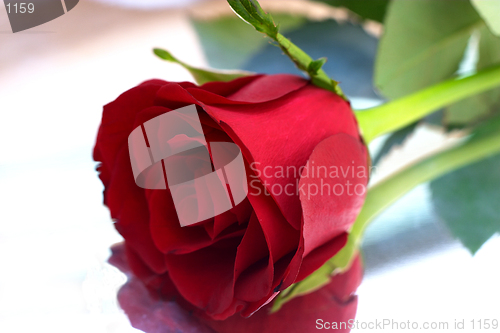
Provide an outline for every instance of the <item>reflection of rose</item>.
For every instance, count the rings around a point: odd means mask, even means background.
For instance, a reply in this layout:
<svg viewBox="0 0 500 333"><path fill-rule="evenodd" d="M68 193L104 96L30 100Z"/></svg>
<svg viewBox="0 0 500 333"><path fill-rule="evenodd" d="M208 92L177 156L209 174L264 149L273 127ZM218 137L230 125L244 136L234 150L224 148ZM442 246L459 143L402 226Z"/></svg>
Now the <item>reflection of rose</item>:
<svg viewBox="0 0 500 333"><path fill-rule="evenodd" d="M353 171L367 166L367 151L360 138L355 118L348 103L333 93L316 87L300 77L289 75L251 76L225 83L213 82L199 87L191 83L173 83L156 80L146 82L126 92L105 107L94 153L95 160L100 162L100 177L105 187L104 200L116 222L115 226L124 238L128 261L133 272L155 297L169 297L173 287L182 298L178 303L193 311L214 319L225 319L238 312L247 317L271 301L278 292L309 275L344 246L347 233L363 203L364 195L334 194L330 191L322 195L311 195L304 190L313 186L322 187L348 184L366 186L367 176ZM232 210L197 224L181 228L168 190L144 190L134 183L126 140L131 131L145 122L164 113L191 104L198 105L204 133L208 142L234 142L241 148L249 177L255 186L256 172L249 167L252 163L260 168L258 185L273 195L251 195ZM292 167L310 175L314 167L332 165L350 171L331 178L323 174L300 179L298 195L276 195L276 188L296 183L292 173L287 177L265 172L264 167Z"/></svg>
<svg viewBox="0 0 500 333"><path fill-rule="evenodd" d="M361 281L362 275L361 260L357 258L347 273L334 276L331 282L320 290L294 299L286 304L277 312L270 314L268 304L248 319L239 316L234 316L222 321L217 321L190 313L173 300L179 299L174 287L170 280L164 281L171 287L163 289L169 290L162 301L153 297L136 277L130 276L129 281L120 289L118 298L120 304L128 316L133 326L148 333L170 333L174 332L195 333L274 333L278 332L297 333L317 332L318 329L330 327L337 324L336 332L349 332L349 321L355 317L357 302L356 296L352 296ZM124 272L128 274L130 270L124 251L124 247L120 244L114 247L110 263L116 266Z"/></svg>

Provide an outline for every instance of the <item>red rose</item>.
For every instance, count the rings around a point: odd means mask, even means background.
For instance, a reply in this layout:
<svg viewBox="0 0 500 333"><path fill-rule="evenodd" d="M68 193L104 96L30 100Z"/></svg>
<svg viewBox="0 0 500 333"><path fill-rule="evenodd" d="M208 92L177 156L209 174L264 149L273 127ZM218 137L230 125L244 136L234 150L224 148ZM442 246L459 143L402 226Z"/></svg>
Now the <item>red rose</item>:
<svg viewBox="0 0 500 333"><path fill-rule="evenodd" d="M129 318L132 326L148 333L171 333L175 332L194 333L274 333L278 332L297 333L317 332L318 329L331 327L337 325L336 332L349 332L350 320L354 319L357 306L357 297L353 295L362 280L362 265L359 256L347 272L334 276L329 284L314 292L294 299L284 305L278 312L270 313L270 305L267 305L249 318L234 316L222 321L201 317L187 311L174 301L176 294L174 289L169 296L175 297L168 300L160 300L153 298L141 282L132 275L129 280L120 290L118 294L119 303ZM112 248L113 252L110 262L126 273L130 273L123 245L121 244Z"/></svg>
<svg viewBox="0 0 500 333"><path fill-rule="evenodd" d="M95 161L100 161L100 177L105 187L104 201L109 208L117 229L124 238L128 261L133 272L156 298L169 297L173 289L183 298L177 302L184 307L213 319L225 319L238 312L247 317L271 301L278 292L309 275L344 246L347 234L363 203L367 181L367 151L362 142L354 115L348 103L333 93L319 88L302 78L290 75L259 75L241 78L230 82L212 82L199 87L189 82L176 83L154 80L146 82L124 93L113 102L105 106L94 152ZM162 114L192 104L196 104L207 142L223 141L236 143L241 149L247 170L249 193L245 200L230 211L194 225L181 228L169 190L146 190L136 185L132 171L127 142L130 133L145 122Z"/></svg>

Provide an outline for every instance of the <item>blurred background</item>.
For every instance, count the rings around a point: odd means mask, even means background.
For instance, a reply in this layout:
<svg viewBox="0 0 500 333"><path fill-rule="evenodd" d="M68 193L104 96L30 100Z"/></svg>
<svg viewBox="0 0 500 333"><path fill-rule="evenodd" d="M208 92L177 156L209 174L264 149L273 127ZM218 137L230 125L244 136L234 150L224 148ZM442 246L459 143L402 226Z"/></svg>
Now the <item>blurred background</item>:
<svg viewBox="0 0 500 333"><path fill-rule="evenodd" d="M114 229L107 209L102 204L102 186L97 176L91 154L101 115L103 105L113 100L121 93L147 79L156 78L172 81L192 81L191 75L179 66L159 60L152 53L152 47L163 47L187 63L200 67L237 68L266 73L298 72L280 50L234 16L224 1L134 0L85 0L65 15L38 27L14 34L10 28L5 7L0 9L0 332L139 332L131 327L115 301L116 291L127 279L118 270L106 263L111 245L122 239ZM418 187L389 209L370 226L363 246L366 271L365 279L358 292L360 301L357 318L361 321L392 319L396 321L446 321L480 319L498 319L500 269L497 265L500 241L495 235L473 257L452 235L434 209L428 184ZM294 0L282 1L262 1L263 7L274 13L286 35L315 58L326 56L330 59L324 69L339 82L357 110L382 103L372 83L376 52L383 29L377 18L362 20L344 8L319 2ZM376 182L400 167L460 139L460 133L443 131L429 122L401 139L389 150L386 137L375 141L371 148L374 153L384 151L372 180Z"/></svg>

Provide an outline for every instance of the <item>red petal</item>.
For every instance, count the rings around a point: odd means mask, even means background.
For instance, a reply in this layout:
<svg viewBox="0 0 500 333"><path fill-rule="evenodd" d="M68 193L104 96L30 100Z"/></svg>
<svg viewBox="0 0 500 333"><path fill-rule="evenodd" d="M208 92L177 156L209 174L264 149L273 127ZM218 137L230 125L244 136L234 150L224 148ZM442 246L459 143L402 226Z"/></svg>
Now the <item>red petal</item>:
<svg viewBox="0 0 500 333"><path fill-rule="evenodd" d="M363 144L357 139L346 134L336 134L319 143L311 155L306 167L303 171L299 186L304 222L303 232L304 242L304 257L317 248L329 242L339 235L349 230L356 218L363 204L366 193L368 167L366 150Z"/></svg>
<svg viewBox="0 0 500 333"><path fill-rule="evenodd" d="M148 204L144 195L144 191L136 185L133 176L127 150L126 147L121 149L120 153L117 158L117 163L121 164L122 168L117 168L113 174L107 189L106 196L112 217L116 219L115 227L118 231L125 239L128 245L132 247L149 267L156 272L160 274L165 272L166 268L163 255L155 246L150 234L149 219L149 211Z"/></svg>
<svg viewBox="0 0 500 333"><path fill-rule="evenodd" d="M135 118L139 112L148 107L153 106L156 93L166 82L158 80L152 80L144 83L122 94L115 101L104 106L102 120L95 146L94 155L95 160L101 161L108 170L112 170L115 165L116 156L121 149L127 145L127 139L130 133L133 129Z"/></svg>
<svg viewBox="0 0 500 333"><path fill-rule="evenodd" d="M236 254L236 245L240 240L231 243L229 239L223 241L198 251L187 254L177 255L167 255L166 259L169 275L179 291L187 300L197 307L204 310L210 315L215 315L220 313L227 309L232 303L234 294L233 287L233 273Z"/></svg>
<svg viewBox="0 0 500 333"><path fill-rule="evenodd" d="M219 333L230 333L234 332L245 333L269 333L282 332L299 333L318 332L316 319L321 319L328 322L345 323L355 318L357 303L357 298L351 295L360 283L362 274L361 262L358 259L347 273L333 277L331 283L317 291L291 300L275 313L269 315L270 305L263 308L249 318L244 318L238 315L229 318L223 321L203 321ZM349 329L339 329L335 332L349 332ZM338 295L347 296L339 299Z"/></svg>
<svg viewBox="0 0 500 333"><path fill-rule="evenodd" d="M295 282L301 281L319 268L327 261L331 258L342 249L345 245L347 241L347 233L344 233L323 245L317 248L304 257L301 265L300 270Z"/></svg>
<svg viewBox="0 0 500 333"><path fill-rule="evenodd" d="M247 76L236 79L229 82L225 82L217 81L207 83L199 87L199 89L205 90L214 94L222 96L228 96L236 92L243 87L256 80L264 75L250 75L252 76Z"/></svg>
<svg viewBox="0 0 500 333"><path fill-rule="evenodd" d="M265 195L263 185L253 177L252 187L255 192L249 189L248 198L253 207L268 243L270 252L275 262L291 252L297 249L299 242L300 232L292 227L288 223L271 196Z"/></svg>
<svg viewBox="0 0 500 333"><path fill-rule="evenodd" d="M261 76L248 83L236 92L228 96L228 99L234 101L249 102L253 104L258 103L265 102L277 99L289 93L299 89L307 85L309 81L296 75L282 74L272 75Z"/></svg>
<svg viewBox="0 0 500 333"><path fill-rule="evenodd" d="M212 240L201 226L181 227L177 215L173 201L167 190L155 190L153 191L148 191L149 195L148 203L149 203L151 216L150 221L150 228L152 237L158 249L164 253L186 253L198 250L211 244Z"/></svg>
<svg viewBox="0 0 500 333"><path fill-rule="evenodd" d="M155 100L155 105L169 108L173 110L189 105L194 104L198 104L196 99L184 88L180 84L176 83L167 83L158 90Z"/></svg>
<svg viewBox="0 0 500 333"><path fill-rule="evenodd" d="M270 102L247 105L203 105L205 111L218 121L234 142L239 145L248 163L259 162L253 166L268 189L275 199L288 222L299 231L302 215L299 197L296 193L296 183L300 172L299 168L305 165L314 147L323 140L336 133L345 133L357 138L359 137L357 125L349 105L334 93L309 85ZM275 174L279 167L293 167L283 176ZM291 195L283 194L286 188Z"/></svg>
<svg viewBox="0 0 500 333"><path fill-rule="evenodd" d="M269 251L269 247L256 215L254 214L250 219L246 232L239 246L238 247L234 271L236 281L235 284L235 296L239 299L249 302L254 302L259 300L266 296L270 291L273 280L273 275L274 271L272 258Z"/></svg>

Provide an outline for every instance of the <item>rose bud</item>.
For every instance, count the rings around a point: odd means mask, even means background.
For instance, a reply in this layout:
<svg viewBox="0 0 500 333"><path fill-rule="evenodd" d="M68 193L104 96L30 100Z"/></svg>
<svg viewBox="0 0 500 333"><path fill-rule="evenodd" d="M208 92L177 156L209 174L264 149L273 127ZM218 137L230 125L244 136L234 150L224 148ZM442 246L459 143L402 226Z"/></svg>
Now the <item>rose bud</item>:
<svg viewBox="0 0 500 333"><path fill-rule="evenodd" d="M208 320L223 320L238 313L245 318L270 302L281 291L306 277L320 267L345 245L348 232L363 204L368 177L368 163L367 150L362 141L354 114L348 102L331 92L317 87L301 77L290 75L257 75L240 78L229 82L212 82L199 86L186 82L176 83L157 80L148 81L124 93L105 107L94 151L94 160L101 162L98 168L104 187L104 202L109 208L117 230L123 236L126 256L132 272L150 292L152 297L164 300L176 294L176 304ZM151 119L189 105L195 104L206 142L228 142L236 144L241 149L249 193L243 201L224 213L191 225L181 226L170 189L149 189L138 186L134 178L128 146L128 138L133 131Z"/></svg>

